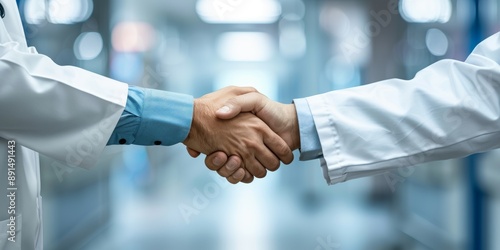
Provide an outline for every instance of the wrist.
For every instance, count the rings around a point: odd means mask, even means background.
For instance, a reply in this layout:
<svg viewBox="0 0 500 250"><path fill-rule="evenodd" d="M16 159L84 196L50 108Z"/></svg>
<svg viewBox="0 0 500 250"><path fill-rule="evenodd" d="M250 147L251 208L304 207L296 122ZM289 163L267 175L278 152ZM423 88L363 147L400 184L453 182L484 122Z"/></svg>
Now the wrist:
<svg viewBox="0 0 500 250"><path fill-rule="evenodd" d="M201 120L202 112L202 107L201 109L202 104L200 103L199 99L195 99L193 103L193 115L190 130L186 138L183 142L183 144L190 148L197 150L200 150L197 146L195 142L200 140L199 139L199 133L201 124L199 121Z"/></svg>
<svg viewBox="0 0 500 250"><path fill-rule="evenodd" d="M291 143L290 147L292 151L299 149L301 144L300 139L300 132L298 118L296 110L295 104L288 104L286 110L287 108L288 117L290 117L289 123L290 122L289 128L290 126L291 139Z"/></svg>

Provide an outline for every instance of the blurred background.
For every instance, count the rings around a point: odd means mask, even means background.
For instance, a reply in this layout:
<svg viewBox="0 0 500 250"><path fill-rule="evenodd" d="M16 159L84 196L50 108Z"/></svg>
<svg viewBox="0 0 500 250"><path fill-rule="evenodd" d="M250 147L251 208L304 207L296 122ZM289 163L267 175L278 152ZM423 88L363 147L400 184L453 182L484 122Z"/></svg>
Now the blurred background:
<svg viewBox="0 0 500 250"><path fill-rule="evenodd" d="M329 187L323 179L319 161L296 162L250 185L231 186L205 168L202 159L191 159L180 144L171 148L108 147L97 167L89 171L68 168L49 159L42 159L45 249L123 249L222 250L437 249L500 249L500 214L500 152L492 152L461 159L433 163L394 171ZM19 5L29 43L61 65L74 65L134 85L189 94L197 97L229 85L253 86L274 100L289 103L295 98L366 84L389 78L410 79L421 69L443 58L464 60L478 42L500 29L498 0L148 0L20 0Z"/></svg>

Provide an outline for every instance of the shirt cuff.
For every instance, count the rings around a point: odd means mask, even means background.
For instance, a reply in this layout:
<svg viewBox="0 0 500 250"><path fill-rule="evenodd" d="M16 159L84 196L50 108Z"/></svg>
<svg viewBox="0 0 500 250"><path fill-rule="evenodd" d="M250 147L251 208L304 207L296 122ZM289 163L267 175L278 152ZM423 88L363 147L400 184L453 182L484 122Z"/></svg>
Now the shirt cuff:
<svg viewBox="0 0 500 250"><path fill-rule="evenodd" d="M190 130L193 114L193 98L192 96L151 89L146 89L130 86L127 103L126 107L107 145L126 144L131 144L148 146L157 145L170 146L184 141Z"/></svg>
<svg viewBox="0 0 500 250"><path fill-rule="evenodd" d="M300 151L300 160L303 161L311 160L321 158L323 155L322 149L317 130L316 129L315 122L308 103L306 99L295 99L294 102L296 109L299 125L301 146Z"/></svg>

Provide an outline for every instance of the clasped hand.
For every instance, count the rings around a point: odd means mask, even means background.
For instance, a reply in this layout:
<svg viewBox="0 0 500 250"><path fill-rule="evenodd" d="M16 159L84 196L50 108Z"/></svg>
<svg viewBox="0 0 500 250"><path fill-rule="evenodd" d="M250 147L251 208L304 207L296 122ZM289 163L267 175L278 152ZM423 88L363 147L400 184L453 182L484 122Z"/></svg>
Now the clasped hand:
<svg viewBox="0 0 500 250"><path fill-rule="evenodd" d="M187 147L190 155L195 158L202 153L207 155L205 163L209 169L217 172L231 183L235 184L239 182L250 183L254 180L254 177L263 178L267 175L267 171L276 171L279 167L281 162L288 164L293 161L293 150L298 149L300 144L298 123L294 104L286 105L272 101L252 88L228 87L195 100L193 121L190 132L184 143Z"/></svg>

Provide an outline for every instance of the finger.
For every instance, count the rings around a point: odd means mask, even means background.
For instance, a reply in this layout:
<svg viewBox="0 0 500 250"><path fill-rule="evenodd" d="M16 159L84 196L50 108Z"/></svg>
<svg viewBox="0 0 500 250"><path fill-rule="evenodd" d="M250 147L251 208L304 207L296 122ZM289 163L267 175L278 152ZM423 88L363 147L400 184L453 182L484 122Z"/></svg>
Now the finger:
<svg viewBox="0 0 500 250"><path fill-rule="evenodd" d="M265 146L275 154L282 162L286 164L290 164L293 160L294 156L292 151L286 142L279 136L271 130L269 129L265 129L264 132L263 138Z"/></svg>
<svg viewBox="0 0 500 250"><path fill-rule="evenodd" d="M234 87L230 87L233 92L237 95L241 95L249 93L258 93L257 89L256 89L253 87L238 87L232 86Z"/></svg>
<svg viewBox="0 0 500 250"><path fill-rule="evenodd" d="M244 179L245 175L245 170L243 168L239 168L236 172L227 178L228 181L233 184L236 184L240 182Z"/></svg>
<svg viewBox="0 0 500 250"><path fill-rule="evenodd" d="M261 163L252 155L253 156L244 158L244 165L247 170L254 176L258 178L263 178L267 175L267 171Z"/></svg>
<svg viewBox="0 0 500 250"><path fill-rule="evenodd" d="M197 158L201 153L188 147L186 147L187 150L189 155L194 158Z"/></svg>
<svg viewBox="0 0 500 250"><path fill-rule="evenodd" d="M249 171L245 169L245 175L242 181L241 182L248 184L252 183L254 180L254 176L252 174L251 175Z"/></svg>
<svg viewBox="0 0 500 250"><path fill-rule="evenodd" d="M224 166L218 170L218 172L221 176L226 177L228 177L232 175L239 169L240 169L241 163L241 158L238 156L231 156Z"/></svg>
<svg viewBox="0 0 500 250"><path fill-rule="evenodd" d="M219 152L221 151L217 152L216 152L209 155L205 158L205 165L211 170L216 171L220 169L225 165L228 160L228 156L223 152Z"/></svg>
<svg viewBox="0 0 500 250"><path fill-rule="evenodd" d="M272 152L264 145L263 145L257 149L257 153L255 154L257 159L261 164L263 166L268 170L271 171L275 171L279 168L280 164L280 161L276 155Z"/></svg>
<svg viewBox="0 0 500 250"><path fill-rule="evenodd" d="M264 107L268 100L268 98L261 94L257 92L251 92L253 93L244 94L230 99L216 112L216 116L221 119L232 119L237 115L242 112L249 112L258 113Z"/></svg>
<svg viewBox="0 0 500 250"><path fill-rule="evenodd" d="M232 155L226 163L219 171L221 171L223 175L225 175L229 176L233 174L241 167L242 163L242 161L240 157L238 156Z"/></svg>

